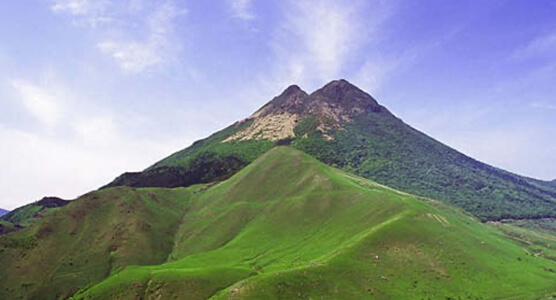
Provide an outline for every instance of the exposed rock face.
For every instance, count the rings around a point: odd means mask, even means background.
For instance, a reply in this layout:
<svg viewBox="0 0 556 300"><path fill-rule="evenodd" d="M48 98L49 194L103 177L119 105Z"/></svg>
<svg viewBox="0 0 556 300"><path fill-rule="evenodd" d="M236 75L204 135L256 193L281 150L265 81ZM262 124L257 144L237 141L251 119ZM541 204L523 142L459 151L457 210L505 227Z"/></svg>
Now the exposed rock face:
<svg viewBox="0 0 556 300"><path fill-rule="evenodd" d="M252 125L245 129L227 138L224 142L235 140L249 140L253 139L258 140L262 139L277 140L295 136L294 129L297 123L301 118L301 113L305 104L308 94L295 85L291 85L282 94L276 97L248 118L247 120L253 120Z"/></svg>
<svg viewBox="0 0 556 300"><path fill-rule="evenodd" d="M279 96L275 98L252 115L246 120L253 120L251 126L227 138L224 142L239 140L263 139L274 140L279 140L290 137L295 137L294 127L307 117L314 117L316 121L316 130L320 131L325 139L334 139L330 133L333 130L341 130L343 122L348 122L354 117L360 114L369 112L378 113L384 112L389 113L385 108L381 106L369 95L345 80L335 80L310 95L305 92L295 85L289 87Z"/></svg>
<svg viewBox="0 0 556 300"><path fill-rule="evenodd" d="M289 137L295 137L294 128L300 117L299 115L286 112L279 114L270 114L254 118L253 124L244 130L237 133L224 140L224 142L235 140L246 140L257 139L280 140Z"/></svg>
<svg viewBox="0 0 556 300"><path fill-rule="evenodd" d="M252 115L248 118L255 118L267 116L273 114L289 113L292 114L300 114L304 112L306 103L309 96L306 92L302 90L296 85L291 85L281 94L273 99Z"/></svg>

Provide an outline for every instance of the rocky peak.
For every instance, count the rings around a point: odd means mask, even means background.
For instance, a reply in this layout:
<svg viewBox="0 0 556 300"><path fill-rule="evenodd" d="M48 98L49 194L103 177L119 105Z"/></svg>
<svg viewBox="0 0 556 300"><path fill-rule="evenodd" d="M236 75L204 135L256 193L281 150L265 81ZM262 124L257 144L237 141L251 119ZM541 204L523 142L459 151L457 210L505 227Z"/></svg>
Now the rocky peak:
<svg viewBox="0 0 556 300"><path fill-rule="evenodd" d="M308 98L308 94L304 91L297 85L292 85L287 88L278 96L274 98L268 103L252 115L251 118L254 118L270 114L283 113L287 112L292 113L297 113L301 112L304 108L305 104L305 100Z"/></svg>
<svg viewBox="0 0 556 300"><path fill-rule="evenodd" d="M285 89L279 97L282 96L282 97L295 96L302 95L307 96L308 94L304 91L297 85L293 84L295 85L291 85Z"/></svg>
<svg viewBox="0 0 556 300"><path fill-rule="evenodd" d="M382 108L374 98L346 80L342 79L332 81L320 89L312 93L310 96L314 100L311 102L321 102L333 107L341 108L341 110L350 115L365 112L380 112Z"/></svg>
<svg viewBox="0 0 556 300"><path fill-rule="evenodd" d="M333 131L343 129L343 124L350 121L358 115L365 113L375 113L388 112L384 107L380 106L374 98L344 79L340 79L331 82L309 95L296 85L292 85L248 118L252 123L249 127L227 138L224 142L234 140L266 139L273 140L278 140L290 137L295 137L294 128L308 116L314 117L316 130L321 132L326 139L333 139Z"/></svg>

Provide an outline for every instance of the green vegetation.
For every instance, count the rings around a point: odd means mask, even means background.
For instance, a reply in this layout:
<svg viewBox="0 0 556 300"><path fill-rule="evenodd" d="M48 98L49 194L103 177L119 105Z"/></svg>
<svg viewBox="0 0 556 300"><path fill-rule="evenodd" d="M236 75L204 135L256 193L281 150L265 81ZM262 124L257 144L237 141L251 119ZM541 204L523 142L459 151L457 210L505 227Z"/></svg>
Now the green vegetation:
<svg viewBox="0 0 556 300"><path fill-rule="evenodd" d="M203 153L215 153L217 157L230 156L235 156L249 163L253 161L276 144L270 141L256 141L252 140L244 141L235 141L226 143L222 143L223 140L237 132L246 128L251 125L252 121L245 121L234 124L225 129L214 134L207 138L196 142L191 146L175 153L148 168L149 169L166 166L173 166L188 167L191 160Z"/></svg>
<svg viewBox="0 0 556 300"><path fill-rule="evenodd" d="M40 200L18 208L0 217L0 221L3 221L2 225L7 226L11 226L7 224L11 224L12 230L15 224L17 228L18 227L24 227L28 226L34 222L38 219L43 217L68 204L70 202L59 198L53 197L45 197Z"/></svg>
<svg viewBox="0 0 556 300"><path fill-rule="evenodd" d="M301 152L288 147L276 147L226 181L210 186L204 185L172 189L149 188L145 189L111 188L88 194L25 229L2 236L0 240L0 298L18 299L31 297L54 299L76 293L75 299L176 299L352 299L369 298L482 299L516 297L520 299L532 299L556 294L556 262L537 256L517 242L459 210L438 202L399 192L370 181L327 166ZM10 242L19 239L24 245Z"/></svg>
<svg viewBox="0 0 556 300"><path fill-rule="evenodd" d="M29 225L29 222L32 222L34 216L38 214L43 208L43 207L33 204L26 205L15 210L10 213L3 216L0 219L10 223L19 224L25 226Z"/></svg>
<svg viewBox="0 0 556 300"><path fill-rule="evenodd" d="M286 144L303 151L330 165L403 191L457 205L484 221L507 219L537 219L551 217L556 217L556 191L544 182L526 178L486 165L462 154L413 129L391 115L383 112L363 115L345 124L343 129L335 131L333 140L326 140L316 128L317 124L315 116L308 116L295 127L296 139L274 142L266 140L254 140L235 142L221 142L238 129L229 128L195 144L191 147L179 152L156 164L144 172L164 166L194 166L190 163L200 157L205 158L205 162L210 162L212 158L205 153L215 153L214 161L223 157L241 157L243 163L218 174L225 174L225 176L207 176L202 180L193 181L190 183L204 183L227 178L277 144Z"/></svg>
<svg viewBox="0 0 556 300"><path fill-rule="evenodd" d="M172 249L174 234L191 195L202 187L197 186L186 189L180 188L171 190L163 189L149 189L135 190L125 187L104 190L88 194L55 211L36 220L29 227L0 236L0 299L55 299L68 297L81 288L97 282L126 266L136 264L155 264L164 262Z"/></svg>
<svg viewBox="0 0 556 300"><path fill-rule="evenodd" d="M318 133L293 141L292 146L309 154L328 164L376 181L391 187L422 196L436 199L459 206L483 220L520 219L533 219L551 217L556 217L556 192L541 185L533 184L532 180L491 167L466 156L405 125L401 120L392 117L388 114L366 114L345 125L345 129L336 131L332 141L325 141Z"/></svg>
<svg viewBox="0 0 556 300"><path fill-rule="evenodd" d="M507 220L503 222L498 222L490 223L490 225L504 233L509 237L522 245L530 255L541 257L552 260L556 262L556 219L541 219L537 220ZM552 270L556 273L556 268Z"/></svg>
<svg viewBox="0 0 556 300"><path fill-rule="evenodd" d="M336 81L309 95L293 86L263 107L264 114L281 114L285 112L298 114L302 117L294 129L296 138L273 142L268 140L224 141L233 134L250 126L253 120L237 123L166 158L138 175L138 180L117 180L111 185L152 186L153 177L171 184L165 185L157 183L153 186L187 186L192 184L220 181L229 177L276 145L290 145L330 165L403 191L457 205L484 221L508 219L529 219L556 218L556 181L548 182L522 177L490 166L470 158L410 127L377 103L372 97L345 81ZM212 171L206 174L199 166L209 166ZM176 176L165 177L161 172L166 174L174 172ZM333 115L336 110L348 115L340 118L343 114ZM178 171L171 168L183 168ZM200 160L202 164L194 164ZM236 163L222 163L231 161Z"/></svg>

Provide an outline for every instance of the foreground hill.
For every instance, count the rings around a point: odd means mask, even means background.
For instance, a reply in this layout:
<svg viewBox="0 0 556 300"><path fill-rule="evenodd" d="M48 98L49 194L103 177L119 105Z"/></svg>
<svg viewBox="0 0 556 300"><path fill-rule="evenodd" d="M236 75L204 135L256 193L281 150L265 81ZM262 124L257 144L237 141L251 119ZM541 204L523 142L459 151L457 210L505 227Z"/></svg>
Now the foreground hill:
<svg viewBox="0 0 556 300"><path fill-rule="evenodd" d="M248 118L193 144L193 145L166 158L142 172L124 174L107 186L121 186L144 187L148 186L169 187L184 186L221 180L229 177L276 145L288 144L313 156L325 163L404 191L458 205L483 220L556 218L556 187L554 183L522 177L479 162L437 141L405 124L369 95L345 80L339 80L330 83L309 95L296 86L291 86Z"/></svg>
<svg viewBox="0 0 556 300"><path fill-rule="evenodd" d="M0 237L0 292L14 300L28 297L52 299L68 295L82 288L75 297L81 299L358 299L426 298L437 299L458 298L485 299L515 296L522 300L556 294L556 262L530 254L520 245L470 216L438 202L406 194L327 166L301 152L288 147L277 147L225 181L215 185L170 189L153 188L135 189L124 187L106 189L86 195L22 230Z"/></svg>
<svg viewBox="0 0 556 300"><path fill-rule="evenodd" d="M42 217L34 220L28 227L0 236L0 299L55 299L68 297L80 288L97 282L123 267L132 264L155 264L164 262L171 250L174 243L173 238L190 196L189 190L183 189L166 190L162 189L145 189L138 191L128 188L116 188L87 194L61 208L54 210Z"/></svg>

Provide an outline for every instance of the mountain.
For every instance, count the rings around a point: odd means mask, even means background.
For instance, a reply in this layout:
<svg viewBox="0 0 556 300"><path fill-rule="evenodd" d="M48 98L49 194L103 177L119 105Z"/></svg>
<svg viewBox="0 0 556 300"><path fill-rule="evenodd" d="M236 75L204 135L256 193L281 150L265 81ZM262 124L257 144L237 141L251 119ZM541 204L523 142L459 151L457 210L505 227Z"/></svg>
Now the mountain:
<svg viewBox="0 0 556 300"><path fill-rule="evenodd" d="M75 299L389 299L409 298L476 299L507 298L532 299L555 295L556 262L534 251L525 244L519 244L460 210L436 201L407 194L328 166L302 152L289 147L275 147L226 180L215 184L203 184L175 189L115 187L89 193L20 230L0 237L0 299L60 299L74 294Z"/></svg>
<svg viewBox="0 0 556 300"><path fill-rule="evenodd" d="M436 199L459 206L484 221L507 219L538 219L556 216L556 187L534 179L524 177L484 164L453 149L414 129L395 116L371 96L345 80L335 80L309 95L295 85L291 86L248 118L238 122L160 161L142 172L123 174L105 187L121 186L142 187L173 187L220 181L230 177L270 149L279 145L287 145L305 152L327 164L409 193Z"/></svg>
<svg viewBox="0 0 556 300"><path fill-rule="evenodd" d="M9 211L8 210L0 209L0 217L8 213Z"/></svg>
<svg viewBox="0 0 556 300"><path fill-rule="evenodd" d="M70 201L61 199L56 197L45 197L40 200L15 209L0 217L0 221L8 222L14 224L18 225L22 227L29 225L37 219L41 218L55 210L57 208L67 205Z"/></svg>

